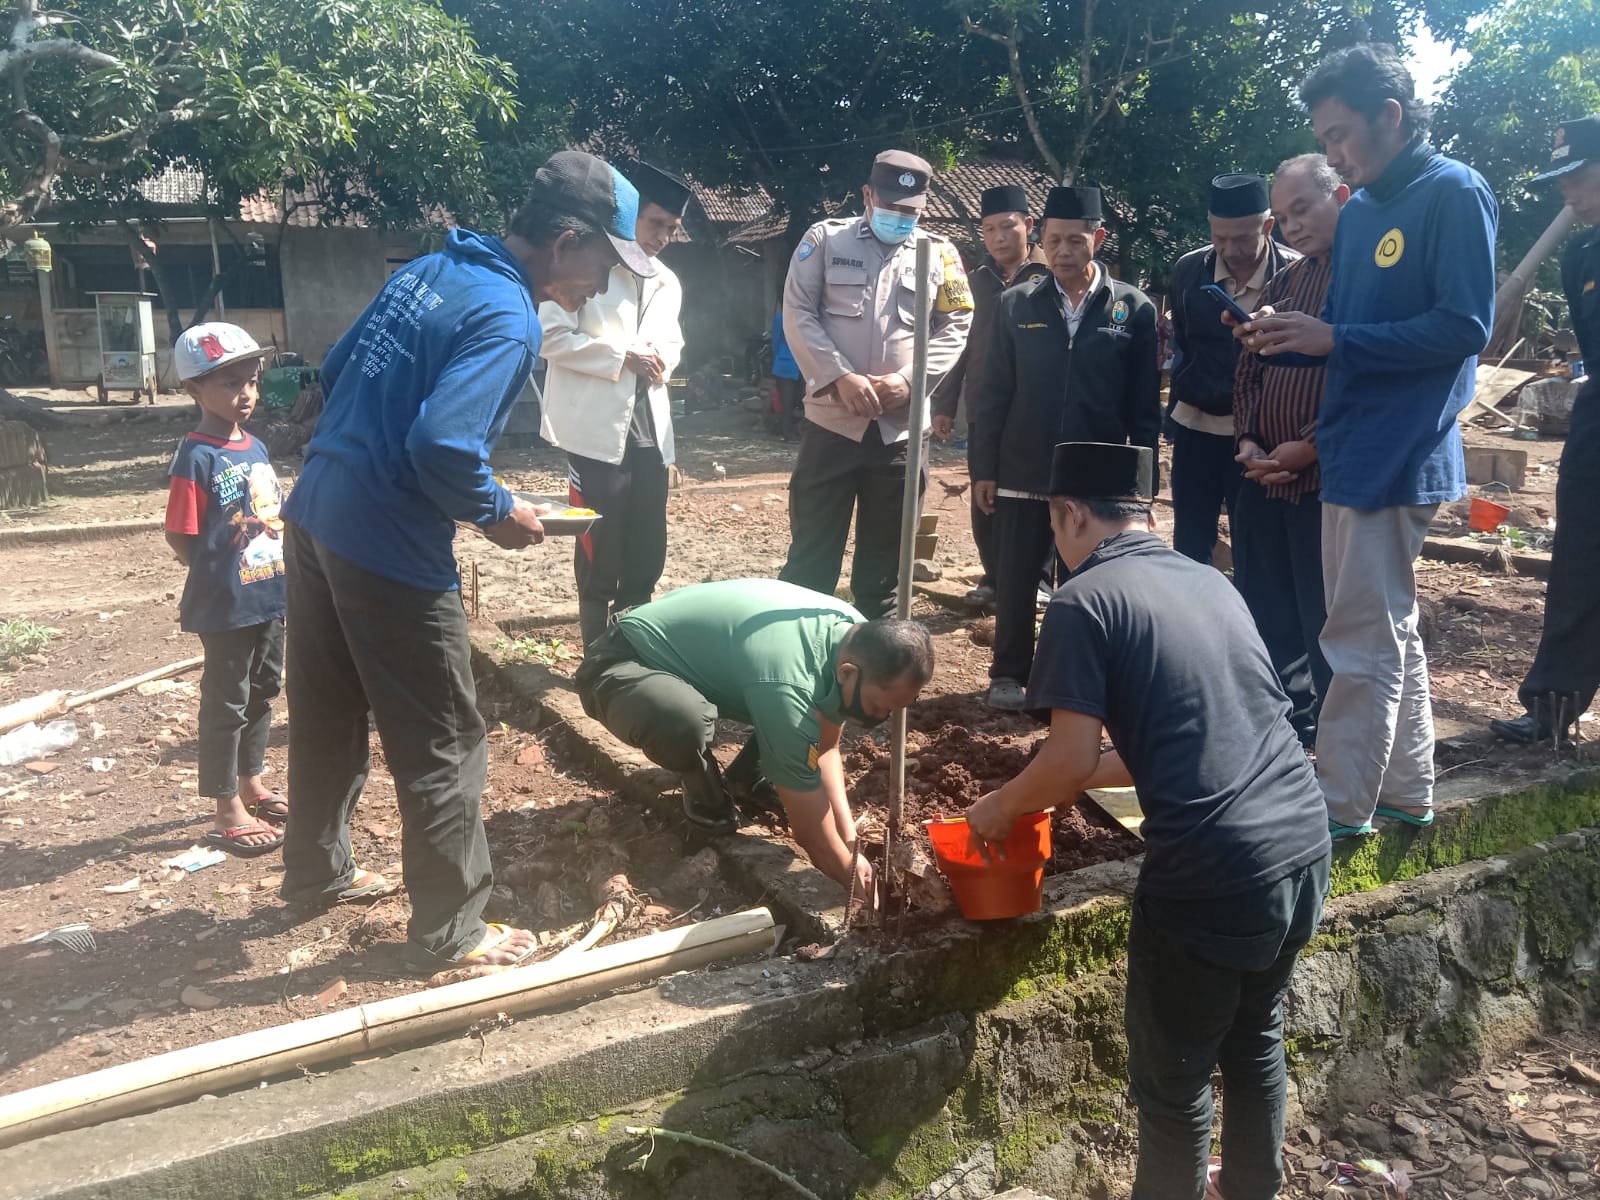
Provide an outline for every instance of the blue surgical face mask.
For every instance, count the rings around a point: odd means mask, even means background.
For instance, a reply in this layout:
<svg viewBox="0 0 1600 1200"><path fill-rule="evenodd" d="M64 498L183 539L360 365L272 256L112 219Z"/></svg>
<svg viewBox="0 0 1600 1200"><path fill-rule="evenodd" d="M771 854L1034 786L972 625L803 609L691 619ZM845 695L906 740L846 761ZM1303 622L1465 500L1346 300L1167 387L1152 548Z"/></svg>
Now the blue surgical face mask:
<svg viewBox="0 0 1600 1200"><path fill-rule="evenodd" d="M912 234L916 227L917 217L912 214L904 214L874 206L869 217L869 225L872 233L879 240L890 245L898 245L904 243Z"/></svg>

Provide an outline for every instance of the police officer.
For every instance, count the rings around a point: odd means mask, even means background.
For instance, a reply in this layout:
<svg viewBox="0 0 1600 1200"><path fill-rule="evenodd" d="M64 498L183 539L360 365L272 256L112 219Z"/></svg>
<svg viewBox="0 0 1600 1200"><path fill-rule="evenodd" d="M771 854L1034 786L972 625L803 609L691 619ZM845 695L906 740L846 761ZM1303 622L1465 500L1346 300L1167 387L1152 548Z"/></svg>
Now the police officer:
<svg viewBox="0 0 1600 1200"><path fill-rule="evenodd" d="M1579 716L1589 708L1600 685L1600 389L1592 369L1574 404L1571 426L1560 461L1556 498L1557 520L1541 641L1532 667L1518 692L1527 712L1520 719L1491 721L1492 730L1501 737L1524 743L1569 736ZM1548 169L1531 181L1536 184L1556 183L1579 223L1600 226L1600 115L1591 115L1558 128ZM1585 363L1600 364L1600 229L1593 228L1572 238L1562 259L1562 281L1571 319Z"/></svg>
<svg viewBox="0 0 1600 1200"><path fill-rule="evenodd" d="M1039 564L1052 549L1048 494L1054 445L1061 440L1146 446L1154 462L1161 426L1155 307L1139 289L1116 280L1094 258L1105 238L1100 189L1093 187L1057 187L1047 197L1042 246L1051 274L1009 290L999 300L982 376L982 399L970 454L976 503L994 516L997 590L995 654L987 703L993 708L1021 710L1032 663Z"/></svg>
<svg viewBox="0 0 1600 1200"><path fill-rule="evenodd" d="M980 230L987 257L969 276L975 309L965 352L931 398L934 436L950 438L958 407L971 427L981 403L980 389L985 353L1002 291L1051 273L1041 249L1031 241L1034 223L1028 212L1026 189L1016 184L985 188L980 195ZM983 608L995 603L993 516L978 505L974 495L970 505L972 531L982 569L982 578L964 598L970 607ZM969 448L973 436L969 427Z"/></svg>
<svg viewBox="0 0 1600 1200"><path fill-rule="evenodd" d="M958 252L948 240L917 228L932 171L926 160L901 150L879 154L863 192L865 211L860 217L821 221L809 229L793 255L782 302L785 334L806 382L806 418L790 487L791 546L779 579L830 594L838 581L852 513L856 513L856 551L850 579L855 607L869 619L888 615L894 606L902 497L905 483L916 288L916 243L927 238L934 243L929 291L932 298L927 368L931 385L952 368L962 353L972 319L972 296Z"/></svg>
<svg viewBox="0 0 1600 1200"><path fill-rule="evenodd" d="M1217 538L1219 514L1225 505L1232 521L1243 473L1236 456L1232 401L1239 346L1230 328L1222 323L1220 304L1200 289L1213 283L1225 289L1246 311L1255 312L1266 284L1282 266L1300 256L1271 238L1273 224L1267 180L1259 174L1226 174L1212 180L1208 209L1211 244L1185 254L1174 266L1170 277L1172 327L1175 346L1169 409L1172 442L1171 495L1174 511L1173 547L1197 561L1210 563Z"/></svg>

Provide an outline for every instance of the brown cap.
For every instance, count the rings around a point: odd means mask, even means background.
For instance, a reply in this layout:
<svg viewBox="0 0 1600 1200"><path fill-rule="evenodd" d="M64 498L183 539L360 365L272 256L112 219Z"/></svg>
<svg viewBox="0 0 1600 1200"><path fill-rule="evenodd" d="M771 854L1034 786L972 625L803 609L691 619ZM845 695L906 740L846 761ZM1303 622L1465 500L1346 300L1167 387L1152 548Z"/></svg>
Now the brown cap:
<svg viewBox="0 0 1600 1200"><path fill-rule="evenodd" d="M922 158L906 151L890 150L877 155L868 182L885 203L904 205L919 209L926 205L928 184L932 173L931 165Z"/></svg>

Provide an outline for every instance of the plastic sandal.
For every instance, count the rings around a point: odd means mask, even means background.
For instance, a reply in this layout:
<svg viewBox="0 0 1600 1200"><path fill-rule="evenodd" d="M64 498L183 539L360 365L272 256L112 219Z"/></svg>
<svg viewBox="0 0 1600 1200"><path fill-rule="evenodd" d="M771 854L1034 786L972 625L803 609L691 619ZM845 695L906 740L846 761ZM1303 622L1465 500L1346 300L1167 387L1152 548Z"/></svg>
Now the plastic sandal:
<svg viewBox="0 0 1600 1200"><path fill-rule="evenodd" d="M235 856L243 858L253 858L278 850L284 842L284 835L265 823L233 826L224 831L211 830L206 833L205 840L208 845L219 848ZM253 844L242 842L240 838L253 833L268 833L273 835L272 840L264 843Z"/></svg>
<svg viewBox="0 0 1600 1200"><path fill-rule="evenodd" d="M1346 839L1374 834L1376 829L1370 822L1357 826L1349 826L1341 824L1330 819L1328 824L1330 837L1335 842Z"/></svg>
<svg viewBox="0 0 1600 1200"><path fill-rule="evenodd" d="M349 885L334 895L334 903L348 903L380 898L390 894L396 889L379 874L358 868Z"/></svg>
<svg viewBox="0 0 1600 1200"><path fill-rule="evenodd" d="M1399 821L1415 827L1425 827L1432 824L1434 820L1434 814L1431 808L1424 814L1419 815L1402 810L1380 805L1375 809L1375 817L1379 817Z"/></svg>
<svg viewBox="0 0 1600 1200"><path fill-rule="evenodd" d="M277 826L285 825L288 817L288 802L281 794L271 794L247 805L245 810L259 821Z"/></svg>

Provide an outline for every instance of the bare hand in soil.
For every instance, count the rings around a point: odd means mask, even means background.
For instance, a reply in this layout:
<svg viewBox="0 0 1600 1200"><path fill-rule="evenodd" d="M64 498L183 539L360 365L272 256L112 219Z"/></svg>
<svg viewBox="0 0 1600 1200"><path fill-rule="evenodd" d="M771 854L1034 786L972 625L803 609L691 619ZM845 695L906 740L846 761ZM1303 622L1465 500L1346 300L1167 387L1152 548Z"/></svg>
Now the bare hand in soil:
<svg viewBox="0 0 1600 1200"><path fill-rule="evenodd" d="M502 549L517 550L540 543L544 540L544 530L534 506L526 501L517 500L508 518L483 530L486 537Z"/></svg>
<svg viewBox="0 0 1600 1200"><path fill-rule="evenodd" d="M857 860L854 892L855 899L863 911L874 912L878 910L880 900L877 890L877 883L871 863L864 857Z"/></svg>

